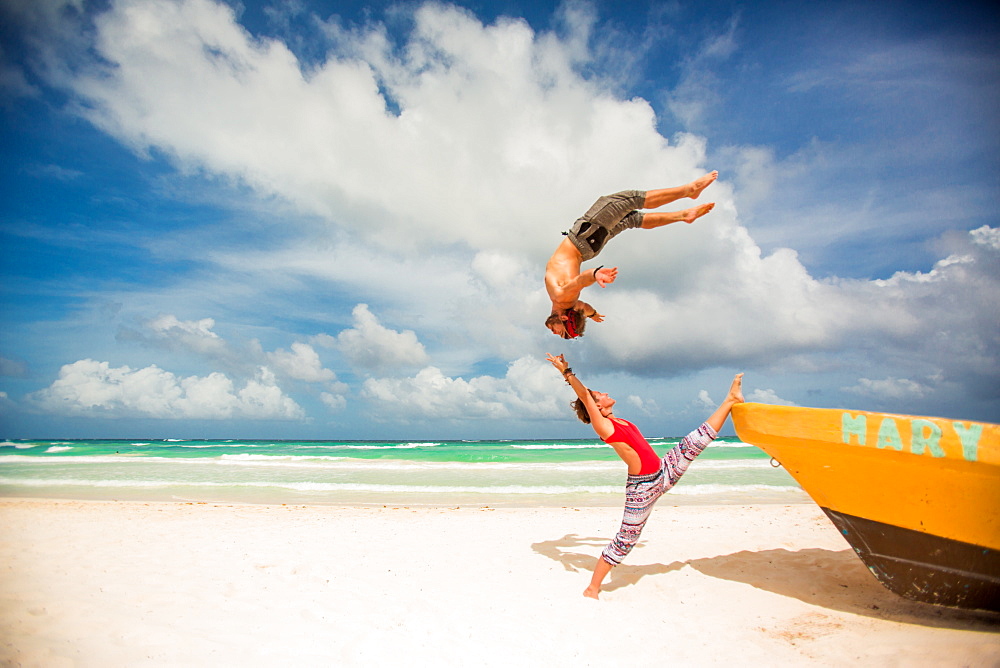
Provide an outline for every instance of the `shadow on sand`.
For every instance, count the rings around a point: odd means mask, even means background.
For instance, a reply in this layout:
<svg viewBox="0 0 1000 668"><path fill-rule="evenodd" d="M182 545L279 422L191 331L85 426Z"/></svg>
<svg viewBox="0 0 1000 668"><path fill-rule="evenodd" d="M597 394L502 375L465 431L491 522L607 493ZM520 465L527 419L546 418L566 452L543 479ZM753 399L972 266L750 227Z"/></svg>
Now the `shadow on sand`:
<svg viewBox="0 0 1000 668"><path fill-rule="evenodd" d="M962 610L921 603L902 598L884 588L850 548L841 551L814 548L796 551L777 549L754 552L749 551L667 564L632 565L625 563L613 569L602 591L612 591L637 584L642 578L674 572L689 566L706 575L747 585L827 609L899 622L943 628L1000 632L1000 614L983 611ZM561 563L569 571L589 574L601 549L607 544L609 539L568 534L562 538L533 544L532 549L537 553ZM590 553L577 552L581 548L590 548Z"/></svg>

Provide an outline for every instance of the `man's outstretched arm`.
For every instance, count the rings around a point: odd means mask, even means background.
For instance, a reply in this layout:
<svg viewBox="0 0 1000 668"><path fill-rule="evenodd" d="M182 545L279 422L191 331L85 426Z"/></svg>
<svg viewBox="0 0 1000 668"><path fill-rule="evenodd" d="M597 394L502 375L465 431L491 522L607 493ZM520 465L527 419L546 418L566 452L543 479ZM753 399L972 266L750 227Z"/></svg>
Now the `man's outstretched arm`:
<svg viewBox="0 0 1000 668"><path fill-rule="evenodd" d="M587 287L596 283L603 287L613 282L617 276L617 268L602 268L604 267L581 273L566 283L563 287L565 291L578 293Z"/></svg>

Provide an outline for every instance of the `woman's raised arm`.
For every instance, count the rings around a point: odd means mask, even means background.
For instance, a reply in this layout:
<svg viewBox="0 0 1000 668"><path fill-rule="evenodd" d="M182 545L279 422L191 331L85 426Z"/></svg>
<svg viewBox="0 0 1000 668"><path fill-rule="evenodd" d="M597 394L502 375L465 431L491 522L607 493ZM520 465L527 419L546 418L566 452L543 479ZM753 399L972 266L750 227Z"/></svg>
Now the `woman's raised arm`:
<svg viewBox="0 0 1000 668"><path fill-rule="evenodd" d="M562 354L555 356L547 353L547 359L563 376L566 381L573 389L585 408L590 419L590 423L597 435L603 439L609 438L614 433L614 425L611 420L602 414L589 390L575 375Z"/></svg>

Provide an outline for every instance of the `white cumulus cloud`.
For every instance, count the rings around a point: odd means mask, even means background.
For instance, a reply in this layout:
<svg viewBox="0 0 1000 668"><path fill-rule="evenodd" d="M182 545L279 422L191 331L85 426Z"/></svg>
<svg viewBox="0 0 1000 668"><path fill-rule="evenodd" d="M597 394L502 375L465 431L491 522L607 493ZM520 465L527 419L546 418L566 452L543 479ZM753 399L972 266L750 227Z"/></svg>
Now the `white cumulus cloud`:
<svg viewBox="0 0 1000 668"><path fill-rule="evenodd" d="M302 408L276 385L274 374L262 367L256 377L237 389L231 379L219 372L203 376L179 377L154 365L134 370L127 366L113 367L107 362L84 359L62 367L56 380L49 387L28 396L34 405L44 411L62 415L100 417L139 417L169 419L194 419L217 420L235 418L257 420L298 420L306 417Z"/></svg>
<svg viewBox="0 0 1000 668"><path fill-rule="evenodd" d="M329 392L321 392L320 397L321 401L332 411L337 412L342 411L346 406L346 397L340 394L336 394Z"/></svg>
<svg viewBox="0 0 1000 668"><path fill-rule="evenodd" d="M447 377L436 367L426 367L410 378L367 379L364 384L362 395L375 404L380 416L410 419L546 419L561 415L570 416L568 401L572 398L564 393L565 387L549 365L534 358L521 358L510 364L504 377L481 376L468 379Z"/></svg>
<svg viewBox="0 0 1000 668"><path fill-rule="evenodd" d="M994 251L1000 251L1000 228L995 228L984 225L970 232L973 242L977 244L988 248Z"/></svg>
<svg viewBox="0 0 1000 668"><path fill-rule="evenodd" d="M224 345L220 337L212 330L215 325L214 319L206 318L195 321L182 321L173 315L161 315L149 321L146 325L149 330L165 338L174 339L199 352L215 352L221 349Z"/></svg>
<svg viewBox="0 0 1000 668"><path fill-rule="evenodd" d="M189 351L216 358L224 357L229 353L225 342L213 329L216 323L211 317L198 320L181 320L174 314L160 314L152 318L142 321L140 329L120 328L118 336L119 340L137 342L152 346L173 350Z"/></svg>
<svg viewBox="0 0 1000 668"><path fill-rule="evenodd" d="M360 236L406 251L462 242L479 249L518 250L552 234L575 217L573 207L585 207L603 191L642 186L647 181L682 182L694 175L692 164L703 155L703 142L683 137L673 146L658 135L652 107L642 99L618 100L577 73L579 47L590 26L586 21L567 22L570 34L535 33L525 21L503 19L486 26L464 9L437 2L413 8L413 31L398 45L378 23L352 30L329 23L333 46L322 63L304 64L279 40L254 38L238 23L231 7L211 0L179 0L116 5L97 18L94 48L103 61L57 81L87 102L84 113L94 124L140 152L158 148L184 170L201 170L238 179L264 195L277 195ZM556 226L542 237L545 224Z"/></svg>
<svg viewBox="0 0 1000 668"><path fill-rule="evenodd" d="M324 368L318 354L313 347L308 344L300 342L296 342L291 345L291 351L279 349L266 355L274 369L292 378L308 382L330 382L336 379L335 373L331 370Z"/></svg>
<svg viewBox="0 0 1000 668"><path fill-rule="evenodd" d="M644 398L634 395L629 395L625 398L628 404L646 415L656 415L659 411L657 404L654 400Z"/></svg>
<svg viewBox="0 0 1000 668"><path fill-rule="evenodd" d="M776 405L795 406L795 402L790 401L780 398L773 389L756 389L744 396L746 401Z"/></svg>
<svg viewBox="0 0 1000 668"><path fill-rule="evenodd" d="M418 366L426 363L428 359L427 352L412 330L397 331L384 327L369 309L367 304L359 304L353 310L354 326L341 332L337 337L337 345L353 366L365 369L388 369Z"/></svg>

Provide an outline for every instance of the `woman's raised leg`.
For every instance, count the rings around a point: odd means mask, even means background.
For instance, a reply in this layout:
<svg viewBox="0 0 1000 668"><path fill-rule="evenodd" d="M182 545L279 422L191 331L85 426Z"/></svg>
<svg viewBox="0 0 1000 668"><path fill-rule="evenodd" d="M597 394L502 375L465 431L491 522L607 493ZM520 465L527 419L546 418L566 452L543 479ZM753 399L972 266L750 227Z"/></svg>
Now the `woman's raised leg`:
<svg viewBox="0 0 1000 668"><path fill-rule="evenodd" d="M721 430L734 405L744 402L744 397L742 393L742 381L743 373L738 373L734 378L732 382L727 396L711 416L706 421L717 433Z"/></svg>

